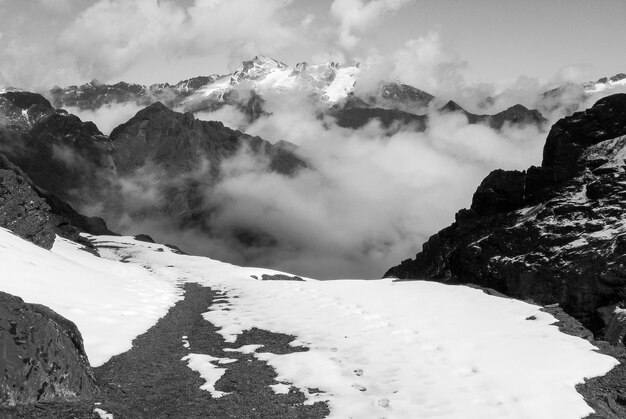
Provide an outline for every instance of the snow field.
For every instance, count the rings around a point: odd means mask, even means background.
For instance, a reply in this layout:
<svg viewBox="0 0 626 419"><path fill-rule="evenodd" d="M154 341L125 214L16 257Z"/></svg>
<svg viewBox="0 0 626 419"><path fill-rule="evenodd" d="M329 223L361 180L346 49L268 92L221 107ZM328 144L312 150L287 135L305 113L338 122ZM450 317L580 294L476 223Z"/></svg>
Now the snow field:
<svg viewBox="0 0 626 419"><path fill-rule="evenodd" d="M552 324L556 319L530 304L486 295L481 290L422 281L394 283L390 280L286 281L258 281L251 277L277 273L266 269L243 268L200 257L178 255L161 245L134 241L127 237L92 237L103 258L98 258L59 238L50 253L0 229L0 259L5 265L0 278L0 289L20 296L27 301L45 304L76 323L83 333L88 354L94 365L130 348L131 340L154 324L181 296L178 284L195 281L224 295L203 314L232 343L241 331L254 327L296 336L293 346L307 346L310 351L279 355L263 352L263 347L251 345L236 349L270 363L277 371L279 384L271 386L276 393L289 391L290 385L300 388L312 402L327 400L334 418L577 418L593 412L573 387L585 378L607 373L618 361L595 352L590 342L560 333ZM215 391L215 384L228 366L227 360L204 354L191 354L183 359L206 380L207 397L229 397Z"/></svg>
<svg viewBox="0 0 626 419"><path fill-rule="evenodd" d="M58 237L51 252L26 241L4 229L0 228L0 259L2 266L0 273L0 290L21 297L25 302L44 304L75 323L83 336L85 348L92 366L102 365L112 356L131 349L133 339L146 331L167 313L168 308L181 298L182 292L174 282L156 277L140 265L109 260L97 257L82 250L73 242Z"/></svg>
<svg viewBox="0 0 626 419"><path fill-rule="evenodd" d="M308 346L311 351L280 355L263 352L263 348L248 346L239 350L253 353L276 369L279 383L291 383L308 395L308 389L318 388L325 393L309 394L309 402L328 400L333 418L424 418L435 417L458 418L581 418L593 412L573 387L585 378L606 373L618 362L612 358L593 352L594 347L587 341L563 334L553 325L555 319L535 306L518 301L490 296L477 289L422 281L394 283L390 280L286 281L261 281L253 279L271 271L254 268L243 268L204 258L154 252L151 248L159 245L134 245L123 248L115 257L125 256L136 262L150 266L156 276L185 278L217 290L227 297L210 307L204 317L218 327L227 341L234 342L238 334L253 327L294 335L297 341L292 344ZM110 238L100 237L95 242L104 243ZM284 385L275 390L286 390Z"/></svg>

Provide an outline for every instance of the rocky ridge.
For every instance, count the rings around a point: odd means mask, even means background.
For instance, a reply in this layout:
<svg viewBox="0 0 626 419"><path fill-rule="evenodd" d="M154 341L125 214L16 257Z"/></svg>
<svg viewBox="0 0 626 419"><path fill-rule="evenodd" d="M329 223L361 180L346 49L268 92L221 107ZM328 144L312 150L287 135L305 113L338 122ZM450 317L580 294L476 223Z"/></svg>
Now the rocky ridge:
<svg viewBox="0 0 626 419"><path fill-rule="evenodd" d="M456 283L472 283L491 288L515 298L530 300L540 304L560 304L567 312L593 331L597 337L607 339L616 344L623 344L624 326L622 313L626 288L626 224L622 221L626 208L626 173L624 165L626 154L626 95L620 94L599 100L592 108L563 119L553 126L546 140L542 165L522 172L495 170L483 181L474 195L471 207L458 212L454 223L430 238L416 258L407 260L389 270L385 276L395 276L402 279L417 278Z"/></svg>
<svg viewBox="0 0 626 419"><path fill-rule="evenodd" d="M435 110L431 110L426 114L417 114L396 109L390 109L373 107L359 98L353 97L343 107L335 107L328 113L335 118L338 125L346 128L359 129L376 120L380 122L381 126L387 129L396 127L401 128L409 127L418 132L426 131L432 113L446 114L455 113L464 116L469 124L480 124L488 126L496 130L500 130L508 126L516 126L521 127L529 125L543 129L549 121L538 111L529 109L521 105L515 105L501 112L492 115L484 114L472 114L453 101L449 101L443 106ZM433 102L429 99L428 103Z"/></svg>

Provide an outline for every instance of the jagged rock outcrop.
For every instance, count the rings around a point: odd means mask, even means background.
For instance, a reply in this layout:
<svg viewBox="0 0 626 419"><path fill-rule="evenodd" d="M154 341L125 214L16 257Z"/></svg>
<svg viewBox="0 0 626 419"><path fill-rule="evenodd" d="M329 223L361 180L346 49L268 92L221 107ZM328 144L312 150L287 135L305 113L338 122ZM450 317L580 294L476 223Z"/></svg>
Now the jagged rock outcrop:
<svg viewBox="0 0 626 419"><path fill-rule="evenodd" d="M476 190L471 207L458 212L454 223L430 238L416 257L390 269L385 276L395 276L403 279L418 278L457 283L473 283L494 289L512 297L531 300L541 304L559 303L564 309L599 336L617 340L622 334L616 324L626 292L626 225L622 222L626 211L626 173L624 165L626 154L626 95L620 94L602 99L585 112L576 113L556 123L547 137L542 165L523 172L498 170L491 173Z"/></svg>
<svg viewBox="0 0 626 419"><path fill-rule="evenodd" d="M51 401L73 401L90 398L98 393L94 376L85 353L81 334L72 322L64 318L45 306L26 303L20 298L0 291L0 365L2 369L0 376L0 407Z"/></svg>
<svg viewBox="0 0 626 419"><path fill-rule="evenodd" d="M8 160L4 155L0 154L0 226L10 230L16 234L46 249L50 249L54 242L55 234L73 240L78 240L80 231L92 234L99 234L116 235L108 229L103 219L96 217L87 217L75 211L70 205L35 185L25 172Z"/></svg>
<svg viewBox="0 0 626 419"><path fill-rule="evenodd" d="M44 199L39 197L23 173L9 162L4 156L0 154L0 227L8 229L20 236L42 247L50 249L54 243L55 233L51 220L51 209Z"/></svg>

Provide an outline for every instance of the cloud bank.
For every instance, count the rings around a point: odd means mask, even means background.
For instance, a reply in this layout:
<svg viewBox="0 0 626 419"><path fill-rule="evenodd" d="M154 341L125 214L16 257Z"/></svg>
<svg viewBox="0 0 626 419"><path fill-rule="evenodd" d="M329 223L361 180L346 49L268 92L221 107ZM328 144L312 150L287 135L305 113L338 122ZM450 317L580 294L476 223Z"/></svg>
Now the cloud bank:
<svg viewBox="0 0 626 419"><path fill-rule="evenodd" d="M292 176L284 176L268 170L267 163L244 151L223 164L221 181L206 191L205 202L213 211L205 221L211 237L195 230L175 231L160 223L144 224L159 239L181 244L186 250L240 264L266 266L317 278L378 277L389 267L414 254L421 242L452 221L456 210L469 206L473 192L484 176L495 168L520 169L539 162L545 134L532 127L495 130L479 125L469 125L462 115L432 113L430 128L424 133L413 132L408 126L391 134L375 122L357 131L338 127L331 118L318 119L316 106L300 96L277 93L266 98L269 115L247 125L235 108L223 108L218 112L197 114L204 119L221 119L224 123L240 122L247 133L274 141L288 140L298 145L298 151L309 163L309 167Z"/></svg>

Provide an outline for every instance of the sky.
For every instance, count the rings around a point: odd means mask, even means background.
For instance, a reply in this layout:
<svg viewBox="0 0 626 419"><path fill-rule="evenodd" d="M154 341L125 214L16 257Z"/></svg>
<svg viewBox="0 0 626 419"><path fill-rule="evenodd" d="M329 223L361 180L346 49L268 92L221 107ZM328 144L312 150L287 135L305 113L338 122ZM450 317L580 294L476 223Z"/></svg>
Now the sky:
<svg viewBox="0 0 626 419"><path fill-rule="evenodd" d="M616 40L626 39L626 3L622 0L529 0L523 1L491 0L428 0L138 0L0 0L0 84L32 89L86 82L94 78L105 82L128 81L143 83L172 82L199 75L232 72L244 60L261 53L293 65L301 60L315 63L333 60L344 64L380 62L403 54L416 60L437 56L438 62L445 61L465 83L509 83L526 77L544 82L585 81L626 71L626 58L616 50ZM407 64L407 75L425 69Z"/></svg>

